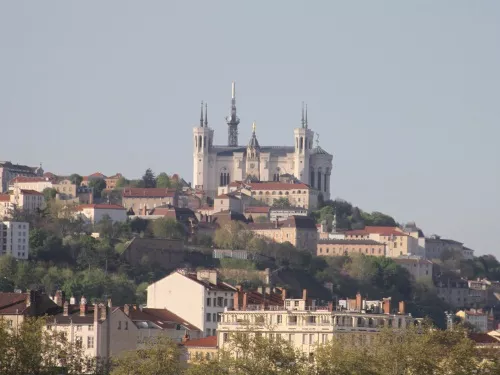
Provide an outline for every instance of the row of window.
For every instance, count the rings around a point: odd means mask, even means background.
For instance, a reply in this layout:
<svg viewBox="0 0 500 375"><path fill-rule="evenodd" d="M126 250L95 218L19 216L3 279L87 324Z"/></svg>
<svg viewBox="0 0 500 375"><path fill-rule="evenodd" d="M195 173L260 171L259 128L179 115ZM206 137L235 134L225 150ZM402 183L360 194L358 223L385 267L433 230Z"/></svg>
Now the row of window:
<svg viewBox="0 0 500 375"><path fill-rule="evenodd" d="M230 299L228 300L227 298L219 297L212 298L208 297L207 299L206 297L206 306L221 307L228 307L226 306L232 307L233 303L234 302Z"/></svg>
<svg viewBox="0 0 500 375"><path fill-rule="evenodd" d="M332 254L347 255L349 251L350 252L356 252L355 248L348 249L350 248L343 248L341 247L337 248L335 247L331 249L332 250ZM383 254L383 249L378 249L370 248L372 249L365 248L364 252L362 248L358 248L358 253L373 254ZM325 248L325 252L326 254L330 253L330 249L331 248ZM319 249L319 253L322 254L324 249L320 247Z"/></svg>
<svg viewBox="0 0 500 375"><path fill-rule="evenodd" d="M206 322L221 322L221 313L206 313Z"/></svg>

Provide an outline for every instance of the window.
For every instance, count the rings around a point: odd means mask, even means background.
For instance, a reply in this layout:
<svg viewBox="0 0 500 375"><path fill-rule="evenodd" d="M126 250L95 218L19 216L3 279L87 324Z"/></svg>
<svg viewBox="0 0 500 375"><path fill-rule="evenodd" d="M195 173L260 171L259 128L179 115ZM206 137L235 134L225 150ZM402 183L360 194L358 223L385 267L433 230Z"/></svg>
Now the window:
<svg viewBox="0 0 500 375"><path fill-rule="evenodd" d="M121 321L118 321L118 330L121 330Z"/></svg>
<svg viewBox="0 0 500 375"><path fill-rule="evenodd" d="M94 337L89 336L87 339L87 348L90 348L88 349L94 348Z"/></svg>
<svg viewBox="0 0 500 375"><path fill-rule="evenodd" d="M228 301L227 299L224 299L224 307L227 307Z"/></svg>
<svg viewBox="0 0 500 375"><path fill-rule="evenodd" d="M307 344L308 335L307 334L303 334L302 337L302 343L303 345Z"/></svg>
<svg viewBox="0 0 500 375"><path fill-rule="evenodd" d="M48 330L52 330L52 325L47 325L46 328ZM11 320L10 322L12 322Z"/></svg>
<svg viewBox="0 0 500 375"><path fill-rule="evenodd" d="M215 298L213 298L213 306L215 307L217 304L217 299Z"/></svg>
<svg viewBox="0 0 500 375"><path fill-rule="evenodd" d="M212 315L212 321L215 322L217 321L217 315L218 314L214 313Z"/></svg>
<svg viewBox="0 0 500 375"><path fill-rule="evenodd" d="M213 329L212 331L212 335L215 336L216 336L216 329Z"/></svg>
<svg viewBox="0 0 500 375"><path fill-rule="evenodd" d="M210 336L211 332L211 329L207 328L209 329L206 329L206 336Z"/></svg>
<svg viewBox="0 0 500 375"><path fill-rule="evenodd" d="M211 298L207 298L206 301L207 306L211 306Z"/></svg>
<svg viewBox="0 0 500 375"><path fill-rule="evenodd" d="M128 330L128 321L125 321L125 330Z"/></svg>
<svg viewBox="0 0 500 375"><path fill-rule="evenodd" d="M217 316L217 322L221 322L221 313L218 313Z"/></svg>
<svg viewBox="0 0 500 375"><path fill-rule="evenodd" d="M211 314L210 313L206 313L206 321L209 322L211 321Z"/></svg>
<svg viewBox="0 0 500 375"><path fill-rule="evenodd" d="M277 323L280 324L282 323L282 315L277 315Z"/></svg>
<svg viewBox="0 0 500 375"><path fill-rule="evenodd" d="M82 331L82 325L77 325L76 327L76 331Z"/></svg>
<svg viewBox="0 0 500 375"><path fill-rule="evenodd" d="M94 326L92 325L88 325L88 331L93 331L94 330Z"/></svg>
<svg viewBox="0 0 500 375"><path fill-rule="evenodd" d="M224 301L223 297L217 297L217 306L219 307L223 307L223 299Z"/></svg>
<svg viewBox="0 0 500 375"><path fill-rule="evenodd" d="M83 341L81 336L76 336L75 341L76 347L81 348L82 348L82 343Z"/></svg>

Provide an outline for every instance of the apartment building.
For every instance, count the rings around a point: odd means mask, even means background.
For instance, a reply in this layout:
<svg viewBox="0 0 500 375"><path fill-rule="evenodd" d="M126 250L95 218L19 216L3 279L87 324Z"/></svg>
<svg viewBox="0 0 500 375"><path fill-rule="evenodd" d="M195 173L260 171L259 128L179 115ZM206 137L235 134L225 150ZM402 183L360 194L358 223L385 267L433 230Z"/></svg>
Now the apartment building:
<svg viewBox="0 0 500 375"><path fill-rule="evenodd" d="M413 277L416 280L424 278L432 279L433 271L433 264L430 260L419 257L413 256L401 256L393 259L399 265L405 268Z"/></svg>
<svg viewBox="0 0 500 375"><path fill-rule="evenodd" d="M27 190L15 188L13 192L10 196L12 205L16 208L30 213L34 213L44 208L45 204L45 200L43 194L34 190Z"/></svg>
<svg viewBox="0 0 500 375"><path fill-rule="evenodd" d="M448 279L439 279L435 281L437 294L440 298L451 306L456 308L465 307L471 306L472 302L469 294L470 294L467 280L457 279L452 280Z"/></svg>
<svg viewBox="0 0 500 375"><path fill-rule="evenodd" d="M29 291L25 293L10 293L0 292L0 318L6 321L8 327L14 329L18 329L26 317L32 317L48 315L52 314L57 311L57 306L50 299L47 295L34 291Z"/></svg>
<svg viewBox="0 0 500 375"><path fill-rule="evenodd" d="M53 183L52 186L57 192L57 199L65 200L74 199L77 197L77 186L68 179L63 179L61 180Z"/></svg>
<svg viewBox="0 0 500 375"><path fill-rule="evenodd" d="M7 192L9 187L9 182L13 179L18 176L31 177L43 177L44 172L41 166L37 167L31 167L23 165L14 164L9 161L0 161L0 192Z"/></svg>
<svg viewBox="0 0 500 375"><path fill-rule="evenodd" d="M314 220L306 216L292 216L283 221L279 221L264 223L249 223L247 228L255 234L277 243L282 243L289 242L298 249L303 250L307 250L315 253L318 239L317 229Z"/></svg>
<svg viewBox="0 0 500 375"><path fill-rule="evenodd" d="M0 256L5 255L9 255L17 259L28 259L29 255L29 223L24 222L0 221Z"/></svg>
<svg viewBox="0 0 500 375"><path fill-rule="evenodd" d="M181 317L191 324L198 328L203 332L205 336L211 336L216 335L218 325L225 308L231 308L233 304L234 295L236 288L220 280L216 270L201 270L196 272L192 272L185 270L177 270L164 278L148 286L147 293L147 308L167 309L176 315Z"/></svg>
<svg viewBox="0 0 500 375"><path fill-rule="evenodd" d="M467 322L476 328L480 333L485 333L489 331L488 322L489 314L481 309L472 309L468 310L461 310L456 313L456 316L460 318L463 322Z"/></svg>
<svg viewBox="0 0 500 375"><path fill-rule="evenodd" d="M116 188L116 184L119 179L123 178L123 176L121 173L117 173L117 174L105 178L106 186L106 188L112 190Z"/></svg>
<svg viewBox="0 0 500 375"><path fill-rule="evenodd" d="M366 226L364 229L356 230L352 230L344 232L345 238L349 240L364 239L370 239L386 245L386 257L397 257L403 255L414 255L419 253L419 244L418 239L406 233L401 229L397 227Z"/></svg>
<svg viewBox="0 0 500 375"><path fill-rule="evenodd" d="M178 193L176 189L154 188L125 188L122 192L122 203L125 208L132 211L137 214L144 208L151 209L156 207L169 205L173 206L177 206L178 200Z"/></svg>
<svg viewBox="0 0 500 375"><path fill-rule="evenodd" d="M314 210L317 206L319 191L306 184L298 182L240 182L236 181L228 185L228 192L240 191L244 194L264 203L269 206L272 206L275 200L282 198L286 198L294 208L295 207L304 208L308 210Z"/></svg>
<svg viewBox="0 0 500 375"><path fill-rule="evenodd" d="M390 298L384 299L382 312L376 312L369 310L362 310L364 305L361 296L356 297L357 304L353 310L334 308L332 303L325 306L318 305L315 301L307 298L307 291L304 290L303 297L297 299L285 298L280 306L272 305L255 305L251 304L236 306L234 310L226 309L222 315L222 319L218 331L218 340L219 348L230 348L232 335L237 334L258 334L273 338L280 338L289 342L297 349L305 353L313 353L318 344L324 344L335 337L343 341L353 343L370 343L380 330L388 327L397 330L405 329L411 325L420 325L421 321L404 312L404 303L400 303L400 310L397 314L392 313Z"/></svg>
<svg viewBox="0 0 500 375"><path fill-rule="evenodd" d="M43 177L31 177L19 176L12 179L9 183L9 190L13 190L17 188L24 190L33 190L42 193L44 189L53 187L53 182L49 178Z"/></svg>
<svg viewBox="0 0 500 375"><path fill-rule="evenodd" d="M385 256L386 245L370 239L322 239L318 241L316 255L319 256L340 256L357 254L361 254L373 256Z"/></svg>
<svg viewBox="0 0 500 375"><path fill-rule="evenodd" d="M127 215L126 211L124 207L118 205L106 204L83 204L75 207L76 215L81 218L85 221L92 224L100 222L105 216L109 217L113 222L123 222L127 221Z"/></svg>
<svg viewBox="0 0 500 375"><path fill-rule="evenodd" d="M456 252L461 253L464 259L473 259L474 255L474 250L471 249L464 246L462 242L457 241L450 239L445 239L435 234L430 237L426 239L426 257L429 259L440 259L443 253L447 251L452 252Z"/></svg>

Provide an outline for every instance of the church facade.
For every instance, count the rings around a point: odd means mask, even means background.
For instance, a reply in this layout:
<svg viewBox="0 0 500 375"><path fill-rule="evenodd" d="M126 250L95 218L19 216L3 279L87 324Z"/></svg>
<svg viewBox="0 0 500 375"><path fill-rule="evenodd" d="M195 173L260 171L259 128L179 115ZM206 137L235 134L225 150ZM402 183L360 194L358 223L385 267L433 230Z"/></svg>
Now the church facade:
<svg viewBox="0 0 500 375"><path fill-rule="evenodd" d="M301 126L294 129L289 139L293 142L291 146L261 146L257 138L255 124L250 140L244 145L238 144L238 128L240 120L237 116L236 106L235 83L232 82L231 112L226 118L228 129L228 140L227 145L214 145L214 130L208 125L207 106L201 108L200 125L193 128L193 186L198 190L204 191L207 196L214 198L217 194L218 188L226 186L235 181L280 181L280 177L284 176L293 177L321 192L325 200L330 198L330 182L333 156L321 148L318 144L313 148L315 132L309 128L307 116L307 109L302 108Z"/></svg>

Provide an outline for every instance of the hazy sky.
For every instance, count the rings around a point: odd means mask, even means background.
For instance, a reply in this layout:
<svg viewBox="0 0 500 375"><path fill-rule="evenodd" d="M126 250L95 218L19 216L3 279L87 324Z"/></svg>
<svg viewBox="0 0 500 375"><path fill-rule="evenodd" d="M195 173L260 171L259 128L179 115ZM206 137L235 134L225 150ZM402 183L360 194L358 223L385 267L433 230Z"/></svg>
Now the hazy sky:
<svg viewBox="0 0 500 375"><path fill-rule="evenodd" d="M425 1L277 1L159 1L44 1L0 0L0 118L1 134L0 159L36 166L41 161L45 170L57 173L122 173L131 178L140 176L146 168L180 174L192 181L192 127L198 123L200 100L209 101L209 123L215 130L216 143L227 142L227 126L223 120L229 109L231 81L237 80L237 102L240 119L240 143L248 143L253 119L257 122L257 137L262 145L293 145L293 128L300 125L301 100L308 102L310 128L320 133L320 146L333 153L332 193L368 211L377 210L393 215L399 222L414 221L429 235L433 233L463 241L478 252L500 254L496 232L500 219L500 152L498 147L500 110L500 1L433 0Z"/></svg>

